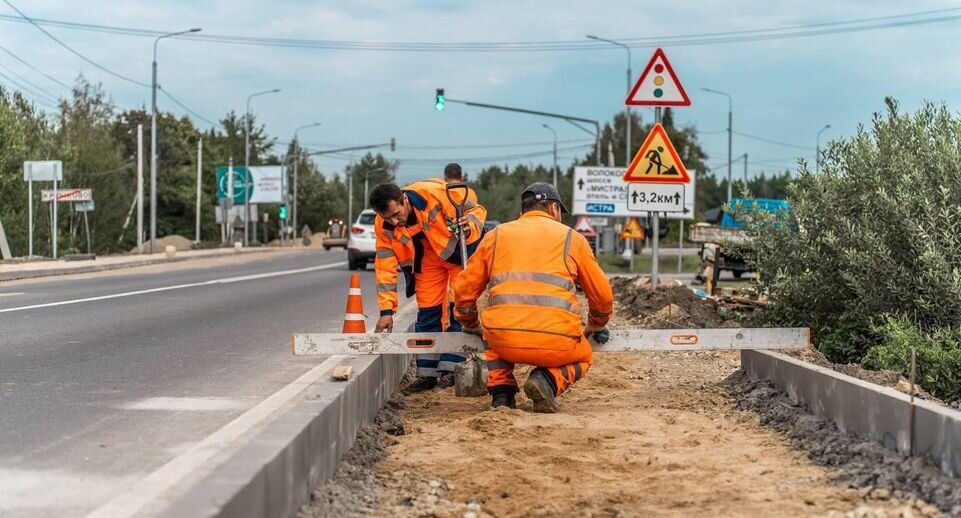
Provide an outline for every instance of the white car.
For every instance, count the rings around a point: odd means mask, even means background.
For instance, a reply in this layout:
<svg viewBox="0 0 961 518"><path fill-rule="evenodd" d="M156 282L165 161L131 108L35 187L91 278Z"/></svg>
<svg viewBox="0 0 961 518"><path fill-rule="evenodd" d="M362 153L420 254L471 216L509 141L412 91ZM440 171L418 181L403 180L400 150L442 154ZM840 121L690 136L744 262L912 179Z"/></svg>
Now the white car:
<svg viewBox="0 0 961 518"><path fill-rule="evenodd" d="M376 214L373 210L368 209L362 211L358 216L356 221L351 227L347 245L348 257L348 266L349 270L365 269L368 262L373 262L375 255L375 244L376 240L374 226Z"/></svg>

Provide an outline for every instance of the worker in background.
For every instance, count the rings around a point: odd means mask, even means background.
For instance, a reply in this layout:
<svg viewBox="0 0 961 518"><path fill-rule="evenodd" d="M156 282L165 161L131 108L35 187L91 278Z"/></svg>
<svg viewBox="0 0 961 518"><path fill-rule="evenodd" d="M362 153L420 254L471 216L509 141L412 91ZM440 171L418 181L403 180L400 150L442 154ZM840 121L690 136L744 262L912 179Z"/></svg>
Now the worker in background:
<svg viewBox="0 0 961 518"><path fill-rule="evenodd" d="M375 223L376 248L375 257L375 271L380 317L375 326L375 332L390 332L393 328L393 316L397 308L397 268L405 274L407 297L416 295L418 310L415 326L417 332L461 331L460 326L452 317L451 289L453 281L462 269L458 236L453 230L458 226L463 230L469 255L475 250L483 234L486 209L478 203L472 190L468 191L463 218L457 221L455 208L447 196L446 181L430 178L401 188L394 184L382 184L375 187L369 195L370 206L378 214ZM452 373L455 364L466 359L462 354L417 355L417 379L403 390L410 394L438 387L438 379L442 373ZM452 191L452 196L464 197L463 191Z"/></svg>
<svg viewBox="0 0 961 518"><path fill-rule="evenodd" d="M489 347L485 352L489 374L487 386L492 398L492 407L516 407L515 395L518 390L513 371L515 362L536 366L524 384L525 395L532 400L534 412L554 413L560 410L556 398L587 373L592 363L592 348L587 338L591 337L599 343L606 343L609 337L606 326L612 311L612 291L608 280L596 260L585 237L561 222L561 215L568 212L554 185L538 182L527 187L521 195L521 215L518 220L499 225L484 237L464 272L455 280L455 315L466 333L482 334ZM587 298L589 308L587 325L582 329L576 285L581 286ZM488 288L488 303L479 319L476 300Z"/></svg>

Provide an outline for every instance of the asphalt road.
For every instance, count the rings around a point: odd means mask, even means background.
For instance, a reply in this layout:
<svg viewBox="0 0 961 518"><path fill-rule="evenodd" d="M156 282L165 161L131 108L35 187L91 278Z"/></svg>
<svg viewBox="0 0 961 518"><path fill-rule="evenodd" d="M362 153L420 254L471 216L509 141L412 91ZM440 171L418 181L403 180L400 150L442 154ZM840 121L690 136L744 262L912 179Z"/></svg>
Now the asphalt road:
<svg viewBox="0 0 961 518"><path fill-rule="evenodd" d="M121 488L143 477L320 363L322 359L290 356L291 333L340 331L349 276L343 251L286 253L240 262L200 260L185 268L148 267L129 274L96 274L0 284L0 516L78 516L97 507ZM369 325L377 314L372 270L361 274Z"/></svg>

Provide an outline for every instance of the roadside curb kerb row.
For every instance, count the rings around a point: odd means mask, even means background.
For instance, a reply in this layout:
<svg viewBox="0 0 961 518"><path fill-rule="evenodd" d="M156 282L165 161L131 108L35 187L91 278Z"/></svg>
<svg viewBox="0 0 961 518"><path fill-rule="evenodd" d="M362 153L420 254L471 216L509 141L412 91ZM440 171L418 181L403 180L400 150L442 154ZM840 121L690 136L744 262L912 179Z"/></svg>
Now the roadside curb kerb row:
<svg viewBox="0 0 961 518"><path fill-rule="evenodd" d="M877 385L776 352L743 350L741 354L741 368L752 377L769 381L793 401L804 406L811 413L835 423L841 431L853 433L881 444L886 448L904 455L926 456L949 477L961 477L961 412L933 403L915 398L912 404L910 396L894 389Z"/></svg>
<svg viewBox="0 0 961 518"><path fill-rule="evenodd" d="M176 257L169 259L165 257L120 263L87 265L71 268L63 268L43 270L0 272L0 283L8 281L24 280L38 278L76 274L86 274L171 263L242 255L254 253L284 251L279 249L252 249L240 252L231 249L222 253L208 254L196 256Z"/></svg>

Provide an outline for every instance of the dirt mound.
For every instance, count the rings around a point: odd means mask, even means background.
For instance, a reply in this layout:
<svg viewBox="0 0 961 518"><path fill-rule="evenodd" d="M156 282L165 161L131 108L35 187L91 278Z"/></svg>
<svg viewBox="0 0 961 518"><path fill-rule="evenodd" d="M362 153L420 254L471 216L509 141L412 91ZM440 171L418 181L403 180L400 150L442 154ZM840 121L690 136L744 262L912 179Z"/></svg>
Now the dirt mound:
<svg viewBox="0 0 961 518"><path fill-rule="evenodd" d="M687 287L673 282L664 283L655 290L651 290L648 277L613 277L610 281L615 298L618 304L617 313L629 320L632 326L651 328L707 328L730 327L738 324L725 318L714 300L699 297Z"/></svg>

